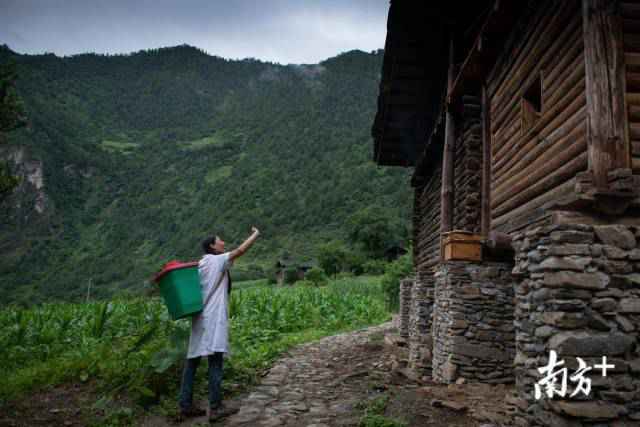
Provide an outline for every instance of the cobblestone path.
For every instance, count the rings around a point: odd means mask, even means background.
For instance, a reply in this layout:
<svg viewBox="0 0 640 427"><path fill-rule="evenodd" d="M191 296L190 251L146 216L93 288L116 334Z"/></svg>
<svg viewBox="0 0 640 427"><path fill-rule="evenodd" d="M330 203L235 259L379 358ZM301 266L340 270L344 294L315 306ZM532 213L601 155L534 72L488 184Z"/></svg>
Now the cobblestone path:
<svg viewBox="0 0 640 427"><path fill-rule="evenodd" d="M354 407L360 400L363 379L375 381L375 375L371 378L371 369L376 367L364 362L372 358L371 352L381 353L383 335L393 327L390 322L381 325L354 332L327 337L318 341L297 347L278 360L261 382L249 395L239 402L240 412L216 425L233 426L253 426L276 427L283 426L320 427L357 425L360 412ZM375 357L374 365L382 366L382 361Z"/></svg>
<svg viewBox="0 0 640 427"><path fill-rule="evenodd" d="M476 384L457 384L449 385L435 384L427 378L409 379L406 368L406 351L394 345L385 344L385 336L396 331L395 324L388 323L352 332L332 336L296 347L282 355L258 384L246 394L225 401L226 405L239 408L239 412L212 425L216 427L357 427L367 405L375 398L383 396L388 397L385 415L392 419L405 421L407 427L502 427L505 411L502 404L506 391L505 387ZM201 427L209 425L205 417L180 424L181 427ZM145 427L168 427L175 424L163 424L159 418L147 420Z"/></svg>

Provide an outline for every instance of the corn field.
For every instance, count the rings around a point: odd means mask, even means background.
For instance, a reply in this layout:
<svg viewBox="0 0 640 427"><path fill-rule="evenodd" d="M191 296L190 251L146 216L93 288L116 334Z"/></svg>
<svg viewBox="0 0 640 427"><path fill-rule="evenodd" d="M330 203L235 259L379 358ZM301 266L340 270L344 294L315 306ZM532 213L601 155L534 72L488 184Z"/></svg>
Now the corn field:
<svg viewBox="0 0 640 427"><path fill-rule="evenodd" d="M8 307L0 310L0 364L4 369L5 378L0 384L0 405L40 387L68 382L90 382L107 393L124 392L147 404L175 392L190 332L190 320L171 321L160 298L139 298L135 299L79 304L47 304L28 309ZM234 290L231 296L229 311L231 319L231 355L225 366L225 383L251 384L261 369L268 366L272 359L292 345L341 331L378 323L389 319L381 286L377 281L360 281L344 279L323 287L296 286L286 288L263 286Z"/></svg>

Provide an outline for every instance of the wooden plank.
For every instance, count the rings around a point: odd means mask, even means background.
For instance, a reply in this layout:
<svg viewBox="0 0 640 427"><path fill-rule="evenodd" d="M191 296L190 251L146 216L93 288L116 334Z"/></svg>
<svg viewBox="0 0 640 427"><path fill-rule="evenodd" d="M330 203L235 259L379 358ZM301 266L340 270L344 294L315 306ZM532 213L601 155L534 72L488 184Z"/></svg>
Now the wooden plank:
<svg viewBox="0 0 640 427"><path fill-rule="evenodd" d="M497 56L500 52L497 47L500 43L500 39L504 34L505 30L509 29L511 24L520 6L515 2L506 2L498 0L494 0L493 5L476 36L467 56L463 62L451 88L448 93L449 99L462 95L465 91L465 85L469 85L469 83L478 83L479 80L484 78L489 68L495 61Z"/></svg>
<svg viewBox="0 0 640 427"><path fill-rule="evenodd" d="M493 164L492 175L497 179L510 169L533 149L536 141L550 137L560 127L575 116L586 105L586 101L583 84L579 84L568 92L566 92L564 97L559 100L555 100L550 109L544 113L538 122L525 138L518 138L512 145L512 156L507 156L503 155L494 157ZM586 109L580 114L584 117ZM576 118L576 120L581 120L581 118Z"/></svg>
<svg viewBox="0 0 640 427"><path fill-rule="evenodd" d="M541 154L550 149L560 140L562 140L577 127L584 124L586 107L584 93L573 100L571 104L554 117L548 126L539 133L530 135L526 138L521 138L524 145L518 144L517 152L510 156L506 156L494 162L492 175L495 177L495 186L501 185L515 174L521 172L532 164Z"/></svg>
<svg viewBox="0 0 640 427"><path fill-rule="evenodd" d="M556 14L558 9L551 7L538 7L536 10L536 16L532 18L518 45L515 50L512 61L502 69L498 77L491 80L496 80L500 82L491 95L491 99L502 99L510 88L511 83L513 80L509 78L513 70L519 68L523 62L527 60L530 54L534 49L535 43L540 40L536 36L542 31L548 30L549 23ZM496 124L500 123L498 115L496 115L497 111L491 111L492 117L496 119ZM548 6L553 2L546 2Z"/></svg>
<svg viewBox="0 0 640 427"><path fill-rule="evenodd" d="M633 32L637 33L640 32L640 19L634 19L624 18L623 21L623 30L625 33L628 32Z"/></svg>
<svg viewBox="0 0 640 427"><path fill-rule="evenodd" d="M568 135L560 140L551 147L543 152L528 164L527 168L519 170L517 174L513 175L499 186L493 188L492 208L495 208L514 194L522 192L529 187L535 182L542 180L551 172L575 157L586 151L585 126L579 126Z"/></svg>
<svg viewBox="0 0 640 427"><path fill-rule="evenodd" d="M504 84L504 87L499 89L493 98L496 105L504 105L507 99L512 99L526 87L526 81L528 76L533 76L535 68L539 68L541 61L546 49L553 44L554 38L557 39L557 33L556 28L565 28L571 21L572 13L571 2L562 2L560 9L554 8L547 10L548 17L545 22L538 29L523 52L524 54L511 70ZM500 127L504 120L504 112L492 111L492 117L495 117L496 127Z"/></svg>
<svg viewBox="0 0 640 427"><path fill-rule="evenodd" d="M580 95L584 90L584 66L581 62L578 67L572 70L570 75L561 85L548 100L549 107L543 111L542 116L531 130L531 133L535 133L546 127L549 121L555 118L554 115L550 115L549 112L554 111L558 114L571 100L566 97L567 93L572 93L574 98ZM510 147L504 146L494 154L496 158L502 157L503 153ZM562 99L562 105L559 105Z"/></svg>
<svg viewBox="0 0 640 427"><path fill-rule="evenodd" d="M487 78L489 94L490 99L494 97L497 91L503 84L509 70L517 60L527 41L535 33L535 29L540 27L540 22L545 16L545 8L549 8L553 5L550 0L544 0L536 7L525 7L512 28L501 53Z"/></svg>
<svg viewBox="0 0 640 427"><path fill-rule="evenodd" d="M629 105L640 106L640 92L634 93L629 92L631 93L626 93L625 99Z"/></svg>
<svg viewBox="0 0 640 427"><path fill-rule="evenodd" d="M626 33L623 40L624 52L635 53L640 53L640 35L631 33Z"/></svg>
<svg viewBox="0 0 640 427"><path fill-rule="evenodd" d="M579 172L585 170L587 165L587 153L583 151L581 155L570 157L564 157L561 162L554 162L555 169L546 168L543 178L539 178L537 181L533 180L528 180L528 186L524 191L517 193L503 204L494 210L495 215L502 215L512 210L516 207L521 206L538 196L554 188L574 176Z"/></svg>
<svg viewBox="0 0 640 427"><path fill-rule="evenodd" d="M629 135L631 140L640 140L640 123L634 122L633 122L629 124Z"/></svg>
<svg viewBox="0 0 640 427"><path fill-rule="evenodd" d="M571 17L565 29L560 32L550 45L544 47L542 57L539 58L534 69L529 73L529 77L521 86L520 90L514 93L506 108L516 108L522 96L522 92L524 88L529 87L533 79L537 77L538 73L544 70L543 95L553 93L550 83L555 79L560 72L572 71L574 67L567 65L583 52L581 28L581 20ZM547 102L547 97L543 97L543 104Z"/></svg>
<svg viewBox="0 0 640 427"><path fill-rule="evenodd" d="M583 12L587 106L589 169L593 174L596 187L603 190L608 188L608 171L630 167L630 158L629 139L626 133L626 108L624 96L626 92L623 43L621 18L611 6L611 2L607 0L583 0Z"/></svg>
<svg viewBox="0 0 640 427"><path fill-rule="evenodd" d="M549 75L545 74L543 77L543 106L555 106L558 97L563 95L575 82L584 76L584 62L581 56L583 49L582 43L576 35L574 29L570 28L565 33L571 36L572 44L568 42L565 46L554 43L553 47L548 49L539 64L539 70L546 66L552 66ZM520 102L522 97L522 93L517 93L502 108L510 110L507 120L516 120L520 123ZM504 140L502 143L497 141L493 149L495 155L504 145ZM537 78L537 71L527 80L526 84L530 85L533 78ZM571 66L565 62L573 60ZM563 73L562 78L558 78L559 73ZM562 47L570 46L568 50ZM558 40L565 40L562 36ZM553 59L555 64L549 63ZM523 88L529 86L523 85Z"/></svg>
<svg viewBox="0 0 640 427"><path fill-rule="evenodd" d="M445 145L443 155L442 177L441 200L441 233L447 232L451 230L453 226L453 207L454 163L454 155L456 132L455 116L452 110L452 105L448 105L446 114L445 133ZM453 33L450 35L449 52L448 89L450 90L454 82L455 74Z"/></svg>
<svg viewBox="0 0 640 427"><path fill-rule="evenodd" d="M640 72L640 53L631 53L625 52L625 58L626 70L629 72Z"/></svg>
<svg viewBox="0 0 640 427"><path fill-rule="evenodd" d="M483 236L488 236L490 231L491 215L490 195L491 187L491 134L490 111L490 101L488 97L486 83L482 88L482 112L483 142L482 187L481 193L482 197L481 216L481 232Z"/></svg>
<svg viewBox="0 0 640 427"><path fill-rule="evenodd" d="M640 73L634 72L627 72L626 76L627 90L629 91L636 92L640 92Z"/></svg>
<svg viewBox="0 0 640 427"><path fill-rule="evenodd" d="M566 94L562 100L554 100L553 107L542 115L532 130L516 138L509 145L508 150L495 155L493 166L493 174L497 180L504 179L504 175L509 174L510 170L520 164L523 157L527 156L540 145L538 141L553 142L559 129L566 129L569 122L573 125L580 120L584 120L584 108L585 104L584 85L580 84ZM540 125L545 127L540 129Z"/></svg>
<svg viewBox="0 0 640 427"><path fill-rule="evenodd" d="M633 105L629 104L628 107L628 118L630 122L640 122L640 105Z"/></svg>
<svg viewBox="0 0 640 427"><path fill-rule="evenodd" d="M620 11L621 15L625 18L634 19L640 19L640 4L635 2L620 2Z"/></svg>
<svg viewBox="0 0 640 427"><path fill-rule="evenodd" d="M536 216L533 212L554 201L573 192L575 187L576 181L575 176L566 182L559 185L549 192L544 193L525 204L501 216L496 216L492 222L492 229L497 230L503 230L508 227L507 224L511 222L513 224L517 223L522 218L528 215Z"/></svg>
<svg viewBox="0 0 640 427"><path fill-rule="evenodd" d="M584 70L584 45L580 32L575 37L571 39L571 47L567 50L557 51L558 56L562 59L556 61L554 65L547 71L545 70L543 81L543 104L551 97L555 95L559 87L562 87L563 82L570 76L575 68L581 66Z"/></svg>
<svg viewBox="0 0 640 427"><path fill-rule="evenodd" d="M513 108L513 111L509 118L505 123L505 124L495 135L493 140L494 142L492 145L492 154L495 155L498 151L501 148L513 138L517 138L517 135L519 135L521 130L521 122L519 112L519 108ZM491 109L489 113L491 114Z"/></svg>
<svg viewBox="0 0 640 427"><path fill-rule="evenodd" d="M640 217L636 216L626 216L613 218L609 216L603 215L596 213L569 211L556 211L552 213L553 224L575 224L598 225L609 225L613 223L618 224L636 226L640 226Z"/></svg>

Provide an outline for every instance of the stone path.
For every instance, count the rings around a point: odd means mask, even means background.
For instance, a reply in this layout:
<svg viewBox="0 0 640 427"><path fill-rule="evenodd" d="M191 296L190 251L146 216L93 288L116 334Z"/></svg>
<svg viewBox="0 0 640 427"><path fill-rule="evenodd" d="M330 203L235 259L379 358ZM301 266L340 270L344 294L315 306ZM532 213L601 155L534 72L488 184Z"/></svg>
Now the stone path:
<svg viewBox="0 0 640 427"><path fill-rule="evenodd" d="M411 378L406 368L406 349L387 343L397 330L392 321L381 325L329 337L297 347L284 354L253 389L247 394L225 401L226 405L239 408L239 413L212 425L221 427L357 427L366 407L371 400L383 396L387 398L385 415L392 419L405 421L408 427L493 427L502 426L505 413L502 403L506 392L505 387L476 384L457 384L449 385L435 384L427 378ZM181 427L201 427L209 425L205 417L181 423ZM142 426L167 427L173 425L157 418L149 419Z"/></svg>
<svg viewBox="0 0 640 427"><path fill-rule="evenodd" d="M383 334L393 327L391 322L354 332L327 337L319 341L300 346L289 352L274 365L253 392L240 402L240 412L217 425L232 426L296 427L316 427L345 426L357 424L359 412L355 406L361 400L357 397L362 393L362 381L371 379L371 367L364 361L371 358L371 352L381 353ZM381 341L377 344L371 339Z"/></svg>

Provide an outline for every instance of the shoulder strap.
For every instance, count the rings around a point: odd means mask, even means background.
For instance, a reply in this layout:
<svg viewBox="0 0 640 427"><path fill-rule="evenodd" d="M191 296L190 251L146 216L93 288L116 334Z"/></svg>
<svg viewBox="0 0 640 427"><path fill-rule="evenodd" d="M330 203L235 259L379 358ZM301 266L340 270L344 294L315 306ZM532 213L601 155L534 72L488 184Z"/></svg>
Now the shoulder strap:
<svg viewBox="0 0 640 427"><path fill-rule="evenodd" d="M220 285L223 278L228 272L226 270L221 273L212 290L207 297L204 303L205 308L207 306L210 299Z"/></svg>

